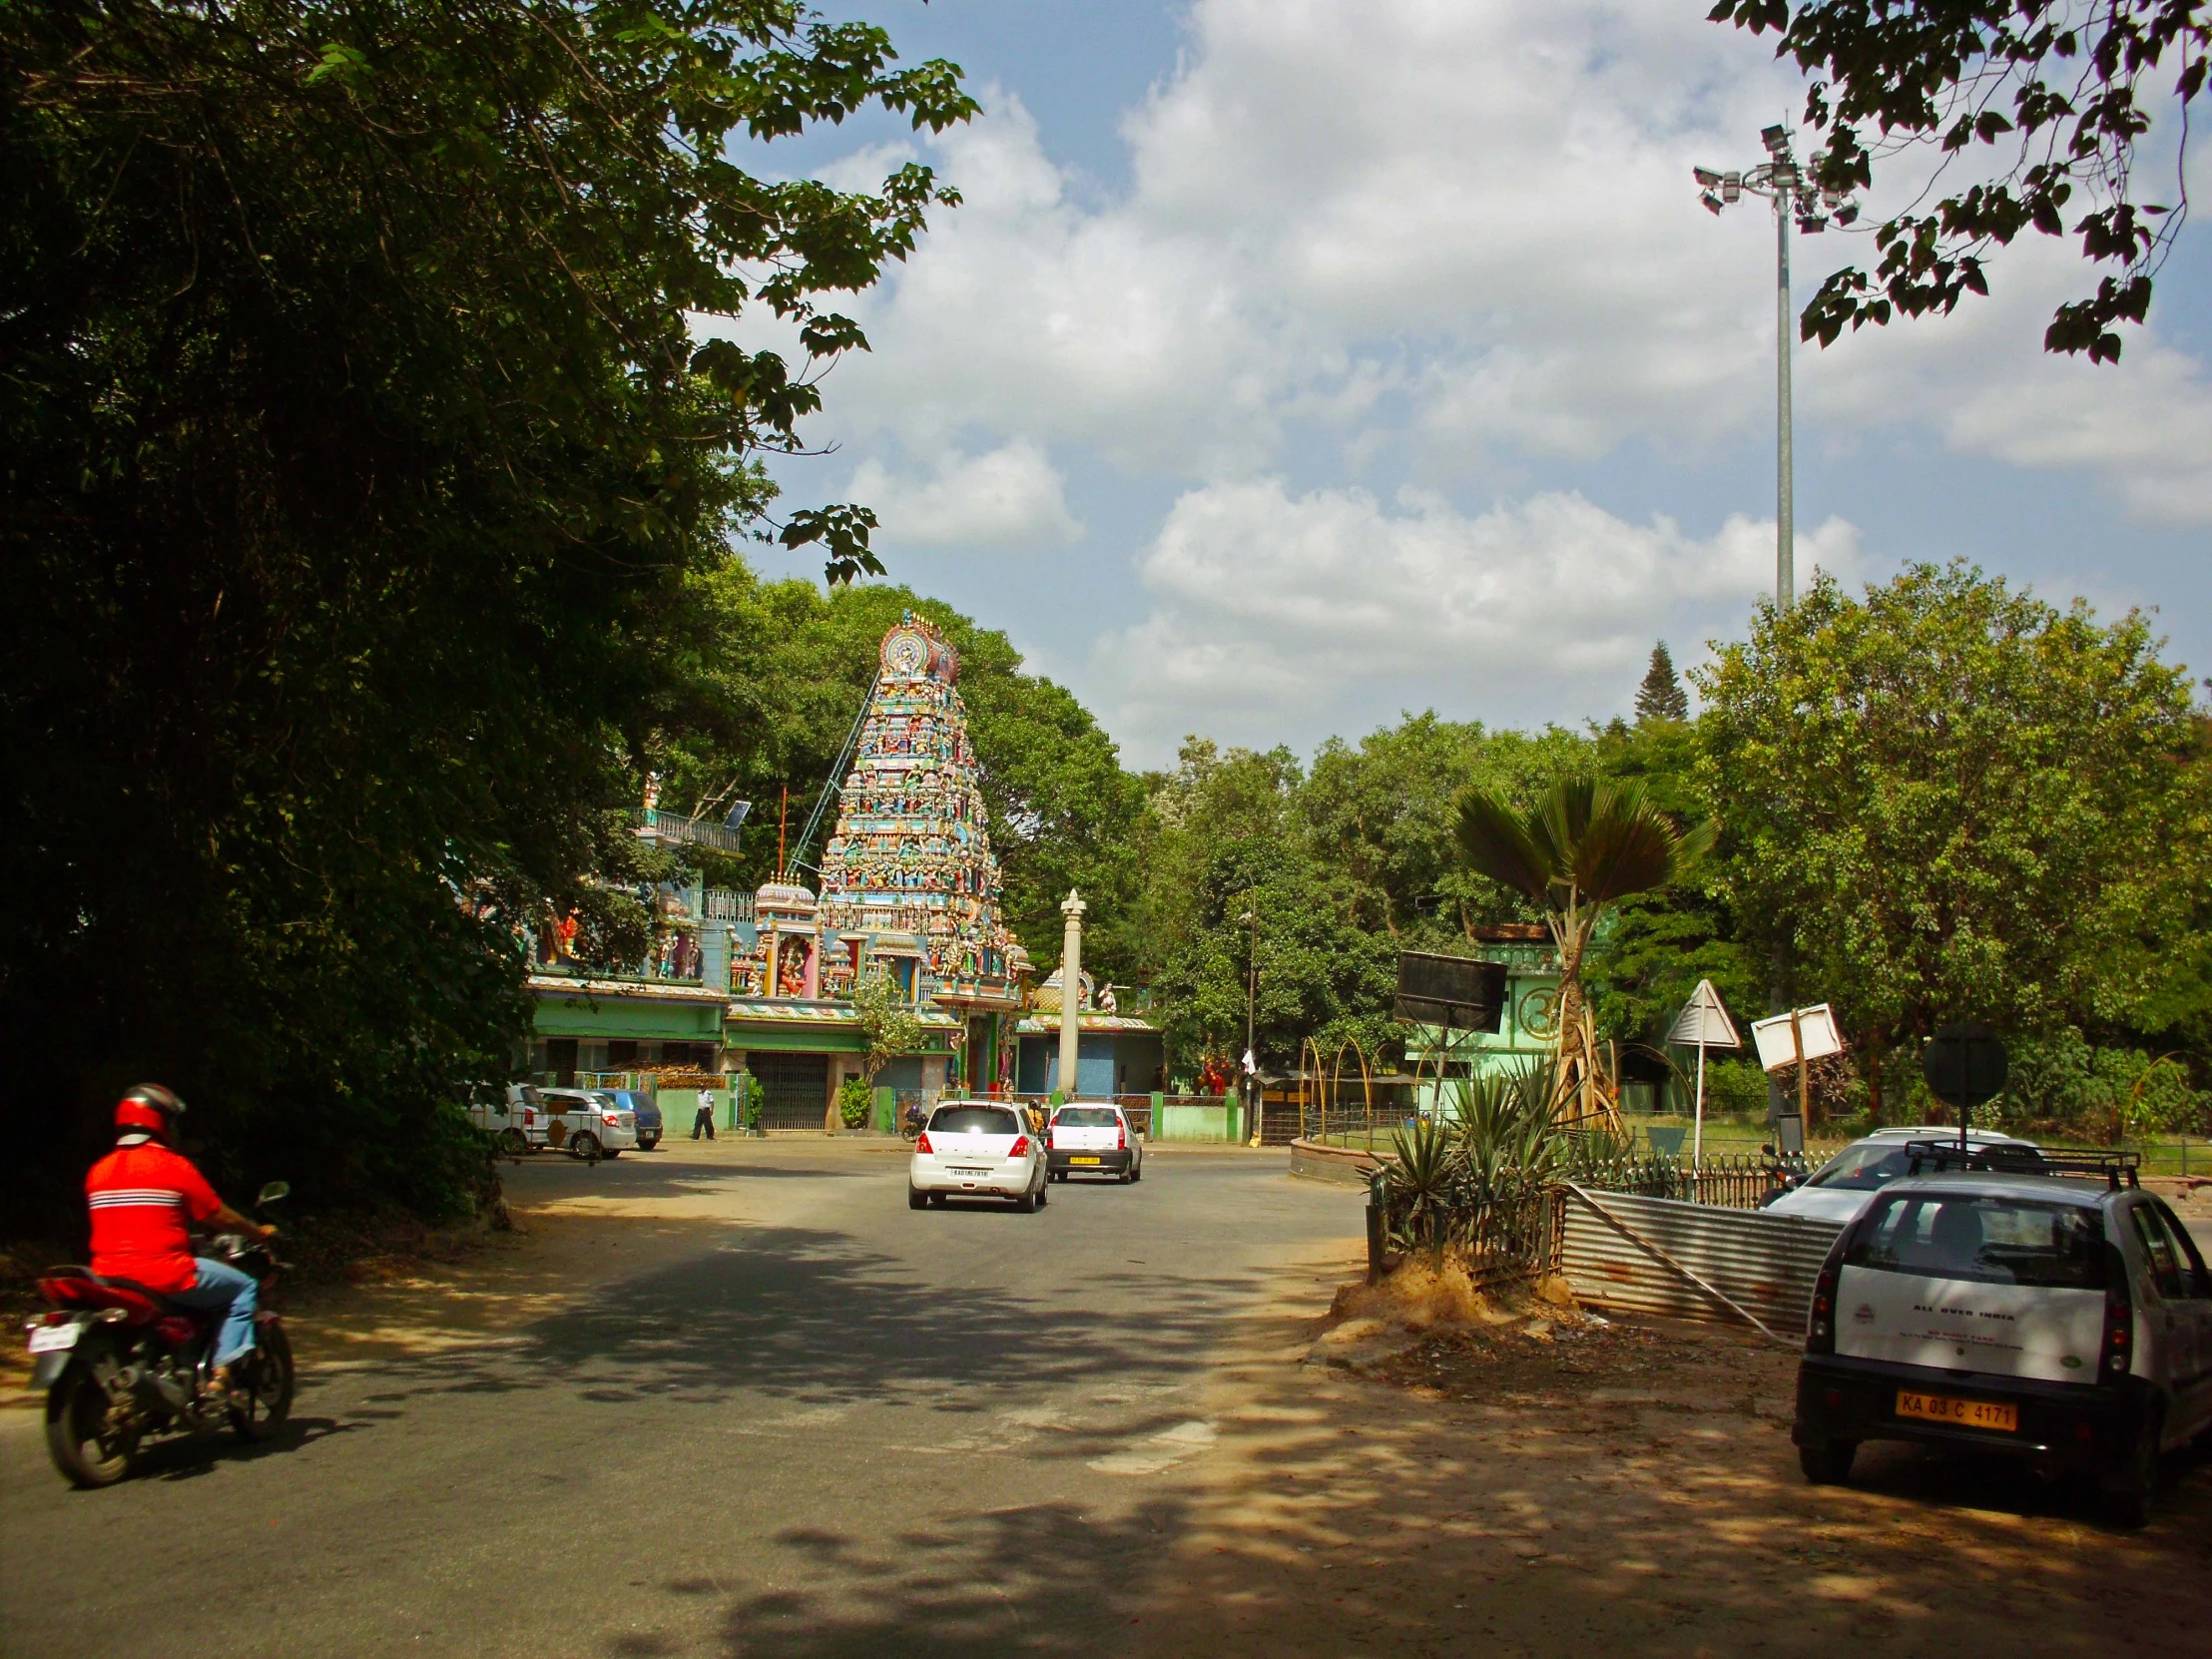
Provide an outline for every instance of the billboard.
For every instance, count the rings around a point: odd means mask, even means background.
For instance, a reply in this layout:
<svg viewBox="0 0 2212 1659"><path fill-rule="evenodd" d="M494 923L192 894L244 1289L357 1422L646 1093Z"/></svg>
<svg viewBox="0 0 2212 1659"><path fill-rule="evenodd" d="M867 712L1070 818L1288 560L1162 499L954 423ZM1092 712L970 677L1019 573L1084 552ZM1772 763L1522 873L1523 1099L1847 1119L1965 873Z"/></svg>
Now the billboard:
<svg viewBox="0 0 2212 1659"><path fill-rule="evenodd" d="M1420 952L1399 952L1394 1015L1400 1020L1451 1027L1460 1030L1497 1032L1505 998L1507 969L1503 964L1471 958Z"/></svg>

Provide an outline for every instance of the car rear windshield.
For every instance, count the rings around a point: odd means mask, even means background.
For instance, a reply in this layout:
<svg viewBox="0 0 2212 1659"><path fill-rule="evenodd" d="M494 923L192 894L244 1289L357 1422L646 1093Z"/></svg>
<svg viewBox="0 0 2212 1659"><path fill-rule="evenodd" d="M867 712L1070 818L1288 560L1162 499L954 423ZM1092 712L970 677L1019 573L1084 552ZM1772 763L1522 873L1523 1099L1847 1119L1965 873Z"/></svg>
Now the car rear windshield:
<svg viewBox="0 0 2212 1659"><path fill-rule="evenodd" d="M1016 1115L1006 1109L968 1106L940 1107L931 1118L928 1128L939 1133L962 1134L1014 1135L1020 1132Z"/></svg>
<svg viewBox="0 0 2212 1659"><path fill-rule="evenodd" d="M2077 1206L2034 1202L2009 1197L1899 1193L1877 1202L1846 1257L1846 1266L1941 1279L2045 1288L2098 1289L2104 1284L2103 1232L2097 1213Z"/></svg>
<svg viewBox="0 0 2212 1659"><path fill-rule="evenodd" d="M1056 1114L1054 1121L1058 1126L1072 1128L1113 1128L1119 1125L1118 1114L1111 1108L1064 1108Z"/></svg>

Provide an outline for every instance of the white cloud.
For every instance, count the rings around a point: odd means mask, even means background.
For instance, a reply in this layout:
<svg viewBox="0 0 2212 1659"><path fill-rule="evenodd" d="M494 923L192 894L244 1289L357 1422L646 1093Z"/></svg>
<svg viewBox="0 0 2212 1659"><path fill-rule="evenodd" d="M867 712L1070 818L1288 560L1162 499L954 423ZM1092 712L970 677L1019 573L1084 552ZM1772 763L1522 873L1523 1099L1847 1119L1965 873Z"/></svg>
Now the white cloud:
<svg viewBox="0 0 2212 1659"><path fill-rule="evenodd" d="M859 302L876 350L840 368L831 409L840 438L886 431L924 451L981 432L1094 447L1123 467L1197 480L1258 476L1333 447L1341 474L1380 464L1441 488L1507 475L1519 459L1598 460L1629 439L1693 458L1760 433L1771 416L1771 218L1755 203L1715 223L1697 205L1690 164L1743 162L1749 135L1799 100L1801 85L1759 42L1704 22L1701 10L1630 0L1554 0L1545 6L1326 0L1197 0L1182 66L1125 120L1134 180L1125 199L1091 210L1074 202L1018 99L986 88L987 117L922 146L967 201L938 219L915 257ZM2045 361L2038 340L2052 303L2081 285L2085 271L2070 247L2030 238L1995 267L2000 296L1943 320L1871 331L1825 353L1802 352L1799 395L1809 419L1860 430L1930 421L1955 450L2100 475L2143 515L2193 522L2209 516L2201 435L2212 428L2212 393L2197 361L2142 338L2120 372ZM1830 263L1872 254L1863 238L1801 244L1801 296ZM840 183L861 183L904 154L872 151L842 167Z"/></svg>
<svg viewBox="0 0 2212 1659"><path fill-rule="evenodd" d="M846 498L872 506L879 516L881 545L1020 550L1071 545L1082 538L1083 527L1067 509L1061 477L1039 445L1017 439L982 455L942 454L928 477L918 480L890 473L876 459L865 460L856 468L845 491Z"/></svg>
<svg viewBox="0 0 2212 1659"><path fill-rule="evenodd" d="M1683 667L1696 660L1709 630L1738 631L1750 603L1773 586L1774 525L1736 517L1709 540L1688 536L1664 517L1634 525L1571 493L1547 493L1471 516L1437 499L1408 494L1393 511L1359 489L1292 493L1274 479L1196 488L1177 502L1140 568L1156 607L1144 623L1101 641L1092 672L1109 687L1110 725L1139 762L1161 761L1187 730L1261 744L1312 726L1315 714L1357 710L1381 720L1405 703L1496 723L1582 711L1601 716L1625 707L1655 638L1669 638ZM1862 573L1856 530L1834 519L1798 537L1799 582L1817 565L1848 581Z"/></svg>

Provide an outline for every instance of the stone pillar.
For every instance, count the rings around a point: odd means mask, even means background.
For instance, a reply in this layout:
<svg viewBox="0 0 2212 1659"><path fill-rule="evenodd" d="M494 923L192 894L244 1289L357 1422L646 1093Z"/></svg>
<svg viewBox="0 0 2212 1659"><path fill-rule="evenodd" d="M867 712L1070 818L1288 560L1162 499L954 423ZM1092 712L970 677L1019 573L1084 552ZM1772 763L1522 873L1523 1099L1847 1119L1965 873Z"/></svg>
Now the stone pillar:
<svg viewBox="0 0 2212 1659"><path fill-rule="evenodd" d="M1079 1014L1081 994L1081 949L1082 917L1086 906L1073 887L1060 908L1066 919L1060 975L1062 983L1059 1040L1059 1084L1063 1098L1075 1099L1079 1060Z"/></svg>

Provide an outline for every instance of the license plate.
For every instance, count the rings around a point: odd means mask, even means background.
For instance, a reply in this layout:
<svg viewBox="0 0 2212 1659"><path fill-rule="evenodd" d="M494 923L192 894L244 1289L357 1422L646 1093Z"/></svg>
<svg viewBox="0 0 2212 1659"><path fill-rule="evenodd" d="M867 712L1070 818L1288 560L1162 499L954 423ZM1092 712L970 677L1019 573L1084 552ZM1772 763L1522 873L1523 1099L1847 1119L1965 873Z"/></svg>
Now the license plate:
<svg viewBox="0 0 2212 1659"><path fill-rule="evenodd" d="M987 1177L991 1173L988 1169L976 1168L954 1168L949 1172L956 1177L966 1179Z"/></svg>
<svg viewBox="0 0 2212 1659"><path fill-rule="evenodd" d="M1102 1160L1097 1156L1072 1156L1069 1160L1071 1165L1099 1165Z"/></svg>
<svg viewBox="0 0 2212 1659"><path fill-rule="evenodd" d="M30 1333L29 1350L33 1354L70 1349L77 1345L83 1327L75 1322L58 1326L39 1326Z"/></svg>
<svg viewBox="0 0 2212 1659"><path fill-rule="evenodd" d="M1895 1403L1898 1416L2015 1433L2018 1428L2017 1407L2011 1404L1976 1400L1900 1389Z"/></svg>

